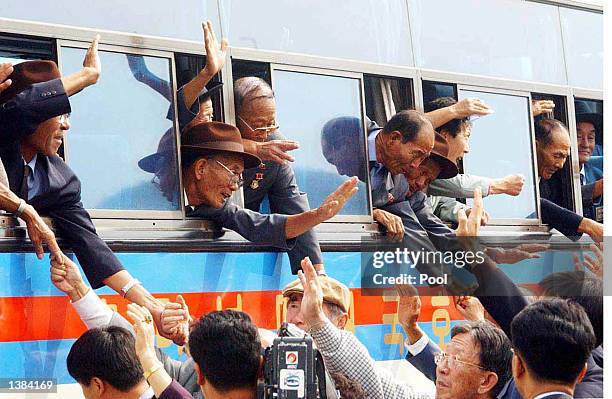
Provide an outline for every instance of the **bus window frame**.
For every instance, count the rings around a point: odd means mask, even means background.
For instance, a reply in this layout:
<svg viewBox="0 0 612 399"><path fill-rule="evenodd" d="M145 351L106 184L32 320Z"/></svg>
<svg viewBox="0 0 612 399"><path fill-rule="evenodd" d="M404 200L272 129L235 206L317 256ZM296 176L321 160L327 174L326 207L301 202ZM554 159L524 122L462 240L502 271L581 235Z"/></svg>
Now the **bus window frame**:
<svg viewBox="0 0 612 399"><path fill-rule="evenodd" d="M333 70L326 70L318 68L275 63L270 63L270 67L272 88L274 91L275 85L275 72L278 71L299 73L303 73L311 75L318 75L332 77L355 79L359 81L359 86L360 96L359 101L363 131L364 132L365 150L364 154L362 154L364 162L367 164L368 145L367 141L367 125L365 121L365 114L364 81L363 74L354 72ZM371 192L370 177L368 172L366 181L368 206L369 215L337 215L327 221L330 223L373 223L373 210Z"/></svg>
<svg viewBox="0 0 612 399"><path fill-rule="evenodd" d="M461 84L457 84L457 96L462 91L476 91L491 94L495 94L526 98L528 107L528 115L530 123L531 156L532 162L532 176L535 186L535 204L536 218L532 219L506 218L493 218L489 219L487 226L511 225L510 226L524 225L528 226L541 225L540 195L538 186L536 146L534 120L532 116L532 107L531 103L532 99L530 91L514 90L493 88L484 86L478 86ZM470 173L468 170L464 173Z"/></svg>
<svg viewBox="0 0 612 399"><path fill-rule="evenodd" d="M104 209L98 209L86 208L91 218L102 219L158 219L183 220L186 218L185 213L185 196L181 195L184 191L181 169L180 136L177 132L179 131L178 116L176 111L177 97L176 66L174 56L174 52L168 52L164 51L116 45L112 44L100 43L98 50L117 53L125 55L130 54L156 57L165 59L170 62L170 74L172 94L172 104L175 111L172 123L175 134L175 143L177 151L177 158L179 186L178 209L165 211L157 210ZM89 47L90 42L71 40L58 39L56 42L56 50L58 67L61 72L63 68L62 61L62 52L63 48L81 49L85 50ZM70 167L70 135L67 135L64 141L64 160Z"/></svg>

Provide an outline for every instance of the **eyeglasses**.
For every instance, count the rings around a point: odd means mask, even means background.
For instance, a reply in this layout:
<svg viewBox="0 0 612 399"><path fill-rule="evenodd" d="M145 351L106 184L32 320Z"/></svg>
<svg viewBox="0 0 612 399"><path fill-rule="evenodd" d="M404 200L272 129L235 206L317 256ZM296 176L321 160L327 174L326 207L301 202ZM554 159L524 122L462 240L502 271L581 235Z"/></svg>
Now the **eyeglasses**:
<svg viewBox="0 0 612 399"><path fill-rule="evenodd" d="M263 127L253 128L242 118L239 115L238 117L250 130L254 132L263 131L266 133L270 133L275 131L279 129L281 127L276 123L273 125Z"/></svg>
<svg viewBox="0 0 612 399"><path fill-rule="evenodd" d="M244 180L240 174L237 174L231 170L226 166L222 163L220 161L216 160L217 163L227 171L230 175L230 183L233 185L237 185L238 187L242 187L244 182Z"/></svg>
<svg viewBox="0 0 612 399"><path fill-rule="evenodd" d="M64 114L59 117L59 122L60 124L64 124L65 122L69 120L70 116L70 113L66 113L68 114Z"/></svg>
<svg viewBox="0 0 612 399"><path fill-rule="evenodd" d="M482 370L486 370L482 366L477 364L465 361L460 360L457 355L450 355L445 352L439 352L434 355L434 363L439 367L445 360L447 363L449 368L454 369L457 365L457 363L473 366L478 368Z"/></svg>

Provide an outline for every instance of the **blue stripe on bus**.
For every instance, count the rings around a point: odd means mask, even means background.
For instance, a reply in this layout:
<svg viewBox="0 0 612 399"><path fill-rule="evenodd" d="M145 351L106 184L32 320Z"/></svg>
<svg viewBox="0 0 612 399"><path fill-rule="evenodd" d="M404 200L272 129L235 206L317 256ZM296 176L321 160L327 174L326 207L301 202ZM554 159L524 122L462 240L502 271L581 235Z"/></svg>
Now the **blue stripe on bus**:
<svg viewBox="0 0 612 399"><path fill-rule="evenodd" d="M151 293L181 292L214 292L239 291L279 290L295 278L291 273L287 255L280 253L117 253L119 258L130 273L141 281ZM14 253L0 254L0 296L58 296L62 294L52 286L49 277L49 261L47 256L40 262L34 254ZM528 260L514 265L502 266L503 270L517 283L534 283L540 280L542 276L553 271L572 270L571 252L555 252L545 253L542 258ZM327 273L352 288L359 288L361 284L361 254L356 252L332 252L324 254ZM97 291L100 294L114 294L110 288L105 287Z"/></svg>

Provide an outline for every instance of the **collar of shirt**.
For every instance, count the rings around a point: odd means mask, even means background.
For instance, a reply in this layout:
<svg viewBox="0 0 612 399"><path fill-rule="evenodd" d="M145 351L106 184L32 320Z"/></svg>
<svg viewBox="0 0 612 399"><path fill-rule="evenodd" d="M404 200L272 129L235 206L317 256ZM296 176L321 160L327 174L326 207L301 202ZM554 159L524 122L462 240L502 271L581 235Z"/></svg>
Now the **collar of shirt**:
<svg viewBox="0 0 612 399"><path fill-rule="evenodd" d="M37 155L39 154L35 154L31 161L26 164L31 168L32 173L33 175L36 169L37 157Z"/></svg>
<svg viewBox="0 0 612 399"><path fill-rule="evenodd" d="M154 394L152 387L148 387L148 389L143 392L139 397L139 399L151 399L155 397Z"/></svg>
<svg viewBox="0 0 612 399"><path fill-rule="evenodd" d="M376 145L375 141L380 131L381 130L376 130L375 132L371 133L368 137L368 155L369 161L377 162L378 163L376 156Z"/></svg>
<svg viewBox="0 0 612 399"><path fill-rule="evenodd" d="M558 391L551 391L553 392L548 392L540 394L533 398L534 399L541 399L549 396L556 395L569 396L566 393Z"/></svg>

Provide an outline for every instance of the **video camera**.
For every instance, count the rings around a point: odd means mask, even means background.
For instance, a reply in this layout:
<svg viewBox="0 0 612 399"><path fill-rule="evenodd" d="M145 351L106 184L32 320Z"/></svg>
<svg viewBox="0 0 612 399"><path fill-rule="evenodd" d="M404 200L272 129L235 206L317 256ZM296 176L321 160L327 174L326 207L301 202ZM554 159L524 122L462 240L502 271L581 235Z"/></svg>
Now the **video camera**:
<svg viewBox="0 0 612 399"><path fill-rule="evenodd" d="M264 355L264 382L258 385L258 399L327 399L325 369L322 357L317 349L313 348L313 340L309 335L299 336L292 336L287 323L283 323L277 337L273 342L272 346L266 349Z"/></svg>

